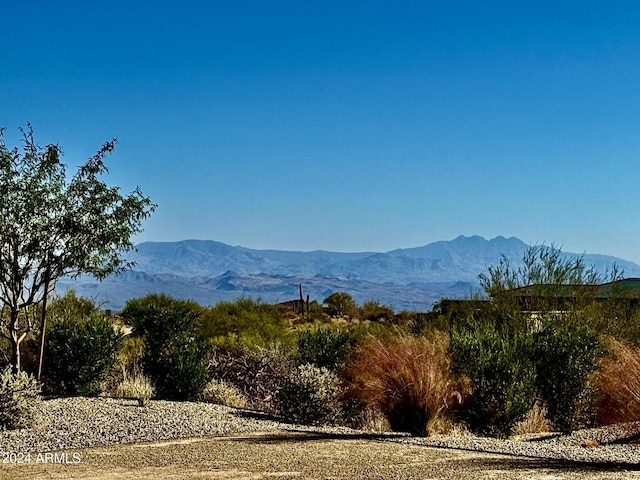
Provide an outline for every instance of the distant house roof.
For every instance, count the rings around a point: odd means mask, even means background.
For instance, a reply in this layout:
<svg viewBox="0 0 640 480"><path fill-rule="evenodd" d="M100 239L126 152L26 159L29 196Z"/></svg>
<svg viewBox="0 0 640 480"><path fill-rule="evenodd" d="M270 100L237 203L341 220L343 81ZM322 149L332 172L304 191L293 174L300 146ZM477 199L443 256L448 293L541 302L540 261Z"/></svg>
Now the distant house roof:
<svg viewBox="0 0 640 480"><path fill-rule="evenodd" d="M540 297L575 298L582 295L592 295L597 299L607 299L613 296L620 298L640 298L640 278L629 278L606 283L598 285L557 285L549 284L529 285L510 290L508 291L518 297Z"/></svg>
<svg viewBox="0 0 640 480"><path fill-rule="evenodd" d="M598 286L598 291L596 295L597 298L608 298L613 295L625 298L640 298L640 278L629 278L603 284Z"/></svg>

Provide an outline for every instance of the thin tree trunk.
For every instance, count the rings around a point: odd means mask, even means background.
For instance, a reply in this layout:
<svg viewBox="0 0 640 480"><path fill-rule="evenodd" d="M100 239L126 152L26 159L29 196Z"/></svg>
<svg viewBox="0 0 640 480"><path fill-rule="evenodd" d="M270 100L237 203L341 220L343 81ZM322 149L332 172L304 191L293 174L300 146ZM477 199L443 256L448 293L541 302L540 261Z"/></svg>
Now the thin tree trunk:
<svg viewBox="0 0 640 480"><path fill-rule="evenodd" d="M21 369L20 342L12 333L11 338L11 360L12 370L14 374L19 373Z"/></svg>
<svg viewBox="0 0 640 480"><path fill-rule="evenodd" d="M45 344L46 320L46 314L47 304L49 289L49 278L48 275L45 281L44 294L42 308L40 331L40 340L39 359L37 376L37 380L40 381L43 367L44 348Z"/></svg>

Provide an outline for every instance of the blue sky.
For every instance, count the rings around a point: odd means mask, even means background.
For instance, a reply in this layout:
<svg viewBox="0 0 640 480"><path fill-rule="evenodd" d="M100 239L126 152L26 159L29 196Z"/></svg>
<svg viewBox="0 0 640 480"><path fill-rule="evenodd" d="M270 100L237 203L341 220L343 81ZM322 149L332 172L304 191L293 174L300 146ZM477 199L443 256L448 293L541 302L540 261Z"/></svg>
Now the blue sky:
<svg viewBox="0 0 640 480"><path fill-rule="evenodd" d="M78 165L114 136L120 142L109 162L109 181L129 191L137 185L160 206L136 241L200 238L256 248L352 251L383 251L467 235L516 236L529 243L556 242L566 251L610 254L640 262L639 168L640 151L640 2L505 2L277 1L45 1L15 2L0 0L3 51L0 72L0 123L10 146L19 144L18 128L31 121L39 144L60 143L70 168Z"/></svg>

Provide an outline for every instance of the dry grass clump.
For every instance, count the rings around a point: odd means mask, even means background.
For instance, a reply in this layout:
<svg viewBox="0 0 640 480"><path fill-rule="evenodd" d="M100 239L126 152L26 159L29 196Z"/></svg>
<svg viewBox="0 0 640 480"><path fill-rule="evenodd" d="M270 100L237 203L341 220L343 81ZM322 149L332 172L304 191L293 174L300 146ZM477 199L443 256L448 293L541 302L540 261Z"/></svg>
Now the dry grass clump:
<svg viewBox="0 0 640 480"><path fill-rule="evenodd" d="M377 407L367 406L359 415L357 427L363 430L374 432L387 432L391 430L391 427L385 415Z"/></svg>
<svg viewBox="0 0 640 480"><path fill-rule="evenodd" d="M153 387L149 379L145 376L141 374L135 374L132 376L126 376L117 386L114 392L114 397L119 398L124 398L137 399L140 406L145 406L154 393Z"/></svg>
<svg viewBox="0 0 640 480"><path fill-rule="evenodd" d="M607 341L607 347L610 355L604 359L595 376L595 383L601 394L598 416L599 423L608 424L630 422L640 420L640 348L626 344L619 340L610 337Z"/></svg>
<svg viewBox="0 0 640 480"><path fill-rule="evenodd" d="M233 385L217 379L213 379L208 382L201 394L200 399L205 402L212 403L237 408L244 408L248 407L249 403L240 390Z"/></svg>
<svg viewBox="0 0 640 480"><path fill-rule="evenodd" d="M365 341L358 349L347 367L347 375L350 380L349 396L361 400L369 407L378 410L384 414L393 430L404 431L419 435L428 435L440 430L446 424L442 414L447 408L447 398L452 386L450 371L450 361L447 351L447 343L445 335L437 335L431 339L411 337L397 337L385 343L373 337Z"/></svg>
<svg viewBox="0 0 640 480"><path fill-rule="evenodd" d="M522 435L547 432L550 432L550 422L546 419L547 413L546 409L537 402L536 402L526 416L525 419L518 423L515 428L513 434L516 435Z"/></svg>

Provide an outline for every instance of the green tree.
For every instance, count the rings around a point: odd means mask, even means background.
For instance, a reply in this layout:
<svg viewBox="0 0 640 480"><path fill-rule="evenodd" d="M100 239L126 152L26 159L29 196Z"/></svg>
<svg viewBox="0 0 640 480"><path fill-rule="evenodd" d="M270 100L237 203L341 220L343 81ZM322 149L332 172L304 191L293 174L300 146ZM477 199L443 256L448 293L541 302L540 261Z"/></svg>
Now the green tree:
<svg viewBox="0 0 640 480"><path fill-rule="evenodd" d="M7 148L4 139L4 129L0 129L0 237L0 300L2 307L0 318L0 334L9 341L11 348L11 362L14 372L21 369L20 346L29 333L37 329L38 311L40 312L40 360L44 347L45 319L47 298L59 278L66 275L90 274L100 279L131 267L122 255L132 249L131 237L141 231L141 223L157 208L138 188L124 196L117 187L110 187L100 179L108 170L104 162L105 157L114 151L116 139L106 143L69 178L65 164L61 162L62 151L58 145L37 146L30 124L23 135L23 151ZM41 304L42 308L31 308Z"/></svg>
<svg viewBox="0 0 640 480"><path fill-rule="evenodd" d="M354 317L357 311L357 306L351 295L346 292L334 292L324 299L323 303L326 305L326 313L331 316L341 317L346 316L351 318Z"/></svg>

